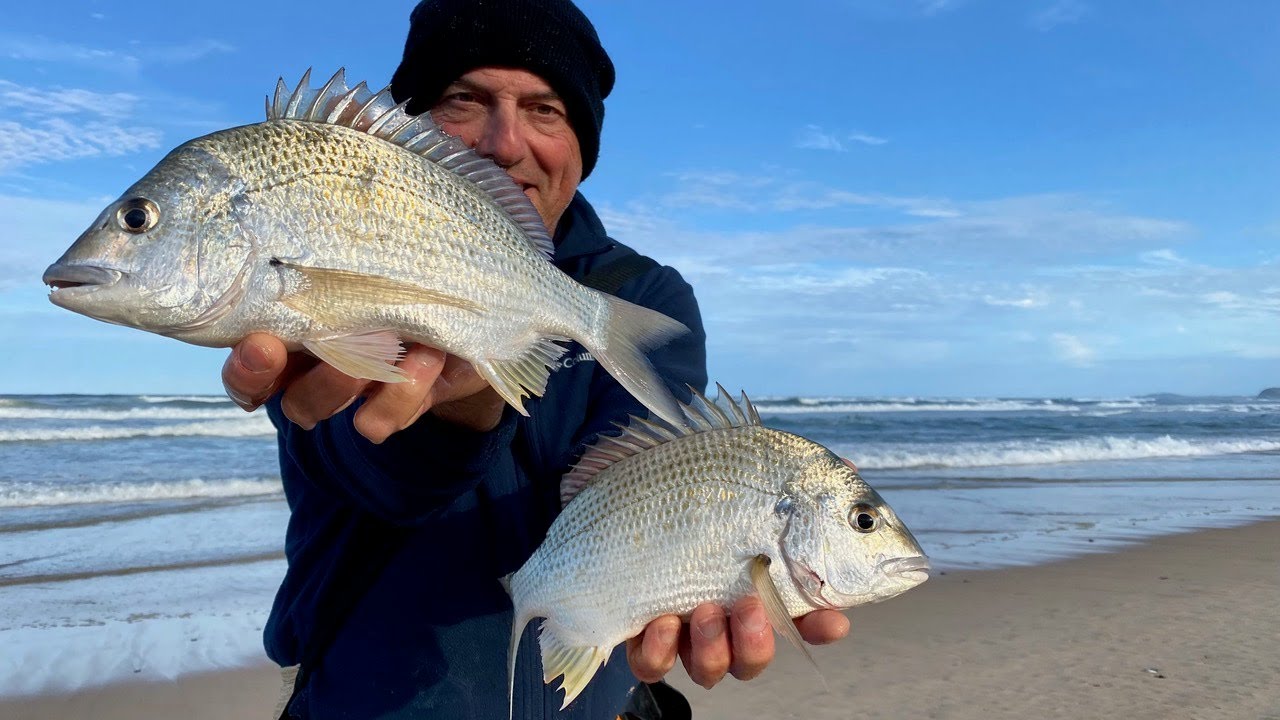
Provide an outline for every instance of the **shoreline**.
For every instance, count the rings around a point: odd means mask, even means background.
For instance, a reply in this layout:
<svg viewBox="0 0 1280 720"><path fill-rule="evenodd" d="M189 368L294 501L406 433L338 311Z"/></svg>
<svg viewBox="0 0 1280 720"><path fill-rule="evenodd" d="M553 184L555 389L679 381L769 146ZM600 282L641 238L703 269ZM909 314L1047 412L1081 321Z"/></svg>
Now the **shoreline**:
<svg viewBox="0 0 1280 720"><path fill-rule="evenodd" d="M829 691L796 650L779 641L778 658L760 678L745 684L728 678L712 692L697 688L677 669L669 679L688 696L699 720L726 718L896 718L991 719L1124 717L1128 720L1179 718L1280 718L1280 520L1264 520L1249 525L1160 536L1118 549L1030 566L985 570L946 571L897 599L851 610L852 636L834 645L812 649ZM270 716L279 689L279 672L271 665L190 674L171 681L125 682L55 694L0 698L0 717L22 720L140 720L181 716L188 720Z"/></svg>

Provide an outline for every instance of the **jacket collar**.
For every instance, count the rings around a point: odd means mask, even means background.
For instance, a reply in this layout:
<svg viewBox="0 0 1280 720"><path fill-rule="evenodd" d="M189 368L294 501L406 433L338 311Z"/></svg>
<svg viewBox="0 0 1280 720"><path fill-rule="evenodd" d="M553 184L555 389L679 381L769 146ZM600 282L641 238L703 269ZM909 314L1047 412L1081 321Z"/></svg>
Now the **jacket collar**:
<svg viewBox="0 0 1280 720"><path fill-rule="evenodd" d="M584 256L604 253L617 245L607 236L605 228L593 208L579 191L574 197L559 222L554 239L555 249L555 263L560 264Z"/></svg>

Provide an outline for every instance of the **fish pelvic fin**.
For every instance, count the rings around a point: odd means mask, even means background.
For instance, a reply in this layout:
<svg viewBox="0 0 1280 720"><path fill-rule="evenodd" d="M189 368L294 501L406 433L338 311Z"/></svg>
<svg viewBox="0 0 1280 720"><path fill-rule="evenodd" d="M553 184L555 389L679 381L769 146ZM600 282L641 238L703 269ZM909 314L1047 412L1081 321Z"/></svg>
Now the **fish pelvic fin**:
<svg viewBox="0 0 1280 720"><path fill-rule="evenodd" d="M603 337L583 343L592 354L621 385L654 414L670 423L684 426L685 420L677 401L645 356L645 352L689 332L685 325L657 311L601 293L599 295L608 305L609 319Z"/></svg>
<svg viewBox="0 0 1280 720"><path fill-rule="evenodd" d="M569 342L568 338L551 336L539 338L516 357L511 359L489 359L471 362L474 368L499 394L509 404L523 415L528 415L523 402L525 397L541 397L545 392L551 368L567 348L560 342Z"/></svg>
<svg viewBox="0 0 1280 720"><path fill-rule="evenodd" d="M544 678L544 682L549 683L557 677L564 676L559 687L566 693L560 709L564 709L579 695L594 676L598 669L608 661L612 651L612 646L591 646L577 647L568 645L562 641L548 622L544 621L539 636Z"/></svg>
<svg viewBox="0 0 1280 720"><path fill-rule="evenodd" d="M767 555L761 554L752 558L749 565L749 571L751 582L762 602L766 615L774 629L794 646L800 650L818 675L825 689L829 691L829 687L819 667L803 641L770 574L771 558Z"/></svg>
<svg viewBox="0 0 1280 720"><path fill-rule="evenodd" d="M388 383L399 383L407 380L404 371L394 364L403 357L404 349L397 335L388 329L317 339L303 340L304 347L321 360L342 372L352 377Z"/></svg>

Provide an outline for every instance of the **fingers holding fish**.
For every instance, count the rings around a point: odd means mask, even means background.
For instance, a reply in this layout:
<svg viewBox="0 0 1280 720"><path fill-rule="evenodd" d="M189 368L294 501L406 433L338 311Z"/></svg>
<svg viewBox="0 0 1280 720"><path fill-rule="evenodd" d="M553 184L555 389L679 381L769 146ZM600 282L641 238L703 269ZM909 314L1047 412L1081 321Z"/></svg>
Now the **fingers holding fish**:
<svg viewBox="0 0 1280 720"><path fill-rule="evenodd" d="M252 333L236 344L224 363L222 374L224 389L229 398L247 412L254 410L269 398L279 387L288 362L288 354L282 342L268 334Z"/></svg>
<svg viewBox="0 0 1280 720"><path fill-rule="evenodd" d="M708 690L721 681L729 671L731 660L731 653L728 629L728 621L723 607L710 603L706 603L697 607L690 616L688 631L681 639L680 654L686 670L693 681Z"/></svg>
<svg viewBox="0 0 1280 720"><path fill-rule="evenodd" d="M307 430L314 428L317 423L328 418L349 406L371 382L367 380L354 378L323 362L318 362L312 367L300 373L285 387L281 402L281 408L286 417L295 424Z"/></svg>
<svg viewBox="0 0 1280 720"><path fill-rule="evenodd" d="M732 655L729 671L738 680L750 680L761 674L774 657L775 649L773 630L769 623L762 601L757 596L747 596L737 601L733 606L730 613L730 628Z"/></svg>
<svg viewBox="0 0 1280 720"><path fill-rule="evenodd" d="M819 609L795 619L795 624L805 642L815 645L829 644L842 639L848 635L850 628L850 624L848 618L838 611L826 609Z"/></svg>
<svg viewBox="0 0 1280 720"><path fill-rule="evenodd" d="M367 439L376 444L380 444L393 434L410 426L429 408L432 392L445 366L446 354L441 350L419 345L410 345L398 365L405 372L406 381L397 383L373 383L366 389L367 399L355 414L353 421L355 429Z"/></svg>
<svg viewBox="0 0 1280 720"><path fill-rule="evenodd" d="M665 615L655 619L648 624L643 632L627 641L627 658L633 673L643 682L658 682L674 667L682 626L680 618L674 615Z"/></svg>
<svg viewBox="0 0 1280 720"><path fill-rule="evenodd" d="M444 368L433 388L428 403L428 408L434 415L447 422L479 432L491 431L501 420L506 402L473 367L469 362L450 354L445 360Z"/></svg>

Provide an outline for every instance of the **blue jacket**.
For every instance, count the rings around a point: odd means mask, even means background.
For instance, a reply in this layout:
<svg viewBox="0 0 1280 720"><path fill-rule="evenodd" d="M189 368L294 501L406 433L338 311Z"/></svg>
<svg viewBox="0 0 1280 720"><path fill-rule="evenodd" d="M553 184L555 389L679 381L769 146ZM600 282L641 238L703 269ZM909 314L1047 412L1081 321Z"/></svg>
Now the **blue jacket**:
<svg viewBox="0 0 1280 720"><path fill-rule="evenodd" d="M516 570L531 555L559 511L558 481L592 437L644 409L574 342L551 375L545 397L527 402L528 418L507 408L499 426L487 433L469 432L427 416L381 445L371 444L352 429L353 407L307 432L283 418L277 396L267 406L278 432L282 478L291 513L286 539L288 567L264 632L267 654L282 667L304 662L304 685L290 706L290 714L301 718L416 718L501 719L507 715L507 651L512 621L511 603L496 579ZM705 336L692 288L670 267L657 267L625 283L616 295L684 322L692 332L648 354L661 376L684 398L684 386L706 387ZM514 718L614 718L636 683L620 646L581 696L565 712L558 711L563 694L542 682L535 621L525 629L516 672ZM555 264L575 279L633 251L609 239L591 206L578 194L563 217L556 236ZM626 593L627 576L607 579Z"/></svg>

